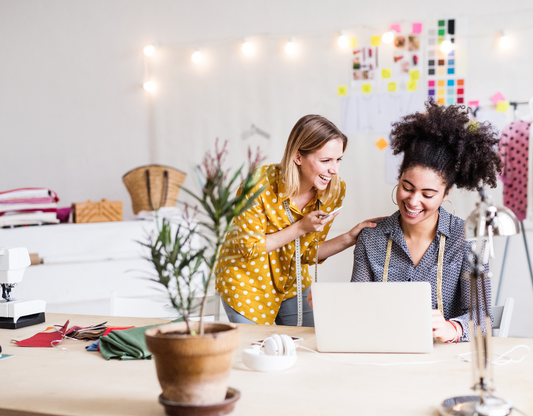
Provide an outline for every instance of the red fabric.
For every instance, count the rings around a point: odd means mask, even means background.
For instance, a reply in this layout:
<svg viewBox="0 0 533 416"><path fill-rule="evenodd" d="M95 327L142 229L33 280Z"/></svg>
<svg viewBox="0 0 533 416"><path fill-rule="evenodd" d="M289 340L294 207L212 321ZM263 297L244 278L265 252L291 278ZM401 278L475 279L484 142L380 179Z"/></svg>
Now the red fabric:
<svg viewBox="0 0 533 416"><path fill-rule="evenodd" d="M69 319L63 326L63 327L57 331L49 332L42 332L38 333L31 337L21 341L16 342L15 344L22 347L36 347L49 348L54 346L51 342L57 341L61 341L65 335L69 324Z"/></svg>

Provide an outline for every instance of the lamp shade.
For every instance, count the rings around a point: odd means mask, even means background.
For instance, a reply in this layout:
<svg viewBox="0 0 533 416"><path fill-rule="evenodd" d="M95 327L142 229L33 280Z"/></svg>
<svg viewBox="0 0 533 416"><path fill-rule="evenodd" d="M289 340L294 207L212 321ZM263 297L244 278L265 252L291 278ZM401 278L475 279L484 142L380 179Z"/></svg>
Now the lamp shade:
<svg viewBox="0 0 533 416"><path fill-rule="evenodd" d="M474 240L478 237L484 237L488 235L488 228L492 226L492 234L495 236L511 236L519 233L519 223L514 213L509 209L505 207L497 207L481 203L476 208L466 219L464 227L466 240ZM484 218L480 223L480 213Z"/></svg>

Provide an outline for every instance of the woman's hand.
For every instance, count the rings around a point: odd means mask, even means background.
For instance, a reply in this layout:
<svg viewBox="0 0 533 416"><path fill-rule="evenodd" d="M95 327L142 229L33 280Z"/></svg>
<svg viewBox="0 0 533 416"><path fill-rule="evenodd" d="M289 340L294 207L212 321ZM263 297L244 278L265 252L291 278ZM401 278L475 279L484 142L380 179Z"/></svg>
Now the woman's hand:
<svg viewBox="0 0 533 416"><path fill-rule="evenodd" d="M312 289L310 289L308 294L307 297L307 301L309 305L311 308L312 309L313 309L312 294Z"/></svg>
<svg viewBox="0 0 533 416"><path fill-rule="evenodd" d="M450 322L445 320L443 316L439 310L432 310L432 319L433 337L442 342L450 341L456 338L456 330L454 326ZM462 335L462 328L460 324L456 323L458 331L457 335L459 339Z"/></svg>
<svg viewBox="0 0 533 416"><path fill-rule="evenodd" d="M333 220L338 214L338 212L330 215L329 214L321 210L311 212L299 220L298 222L302 235L311 232L318 232L323 231L325 225L329 222Z"/></svg>
<svg viewBox="0 0 533 416"><path fill-rule="evenodd" d="M347 233L353 241L352 245L356 245L357 239L362 229L367 228L373 228L377 226L376 221L388 217L376 217L378 218L369 219L362 222L358 224Z"/></svg>

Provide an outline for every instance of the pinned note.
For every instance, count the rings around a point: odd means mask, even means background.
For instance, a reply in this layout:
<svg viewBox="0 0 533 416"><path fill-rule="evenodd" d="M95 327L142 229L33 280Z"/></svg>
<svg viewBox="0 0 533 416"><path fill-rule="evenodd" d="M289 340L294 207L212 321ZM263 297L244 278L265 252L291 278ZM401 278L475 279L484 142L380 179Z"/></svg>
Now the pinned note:
<svg viewBox="0 0 533 416"><path fill-rule="evenodd" d="M506 113L510 105L511 104L507 101L506 101L500 100L502 101L498 101L496 108L497 111L499 112Z"/></svg>
<svg viewBox="0 0 533 416"><path fill-rule="evenodd" d="M340 96L345 96L347 95L348 87L346 85L342 85L337 87L337 95Z"/></svg>
<svg viewBox="0 0 533 416"><path fill-rule="evenodd" d="M375 144L379 149L379 150L383 151L388 145L387 141L383 138L380 138Z"/></svg>
<svg viewBox="0 0 533 416"><path fill-rule="evenodd" d="M479 107L479 100L474 100L476 101L469 101L468 104L469 107Z"/></svg>
<svg viewBox="0 0 533 416"><path fill-rule="evenodd" d="M495 104L493 105L497 105L499 101L504 101L506 100L504 96L501 92L498 92L492 96L491 99L491 101Z"/></svg>
<svg viewBox="0 0 533 416"><path fill-rule="evenodd" d="M374 46L380 46L381 40L381 36L372 36L371 39L371 45Z"/></svg>
<svg viewBox="0 0 533 416"><path fill-rule="evenodd" d="M413 23L412 26L412 33L415 34L421 34L422 32L422 23Z"/></svg>
<svg viewBox="0 0 533 416"><path fill-rule="evenodd" d="M420 79L420 74L419 70L409 70L410 79L413 81L416 81Z"/></svg>
<svg viewBox="0 0 533 416"><path fill-rule="evenodd" d="M397 83L395 82L389 82L388 85L388 90L389 92L393 92L397 90Z"/></svg>
<svg viewBox="0 0 533 416"><path fill-rule="evenodd" d="M397 23L396 24L392 24L390 25L390 29L391 31L395 31L397 33L401 33L401 25Z"/></svg>
<svg viewBox="0 0 533 416"><path fill-rule="evenodd" d="M391 78L391 69L382 69L382 78L384 79Z"/></svg>
<svg viewBox="0 0 533 416"><path fill-rule="evenodd" d="M350 42L350 47L352 48L356 48L357 46L357 38L355 37L351 37L349 38Z"/></svg>
<svg viewBox="0 0 533 416"><path fill-rule="evenodd" d="M407 91L417 91L417 81L413 80L407 82Z"/></svg>
<svg viewBox="0 0 533 416"><path fill-rule="evenodd" d="M364 94L371 93L372 91L372 85L369 83L366 83L362 84L362 93Z"/></svg>

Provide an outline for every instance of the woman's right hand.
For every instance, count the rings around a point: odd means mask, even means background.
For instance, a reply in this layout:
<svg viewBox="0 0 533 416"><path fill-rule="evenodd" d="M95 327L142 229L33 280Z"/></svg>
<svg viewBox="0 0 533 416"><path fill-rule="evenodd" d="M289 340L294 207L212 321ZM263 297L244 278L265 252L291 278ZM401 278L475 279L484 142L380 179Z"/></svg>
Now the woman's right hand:
<svg viewBox="0 0 533 416"><path fill-rule="evenodd" d="M321 210L311 212L298 221L299 227L303 234L311 232L318 232L323 231L325 225L329 222L333 220L338 214L338 212L330 215L329 214Z"/></svg>

